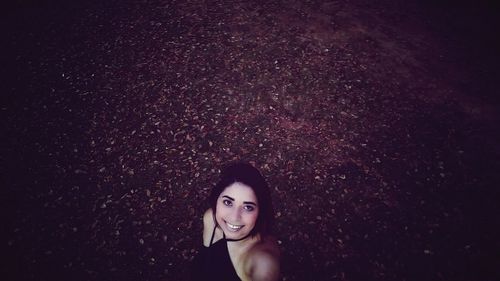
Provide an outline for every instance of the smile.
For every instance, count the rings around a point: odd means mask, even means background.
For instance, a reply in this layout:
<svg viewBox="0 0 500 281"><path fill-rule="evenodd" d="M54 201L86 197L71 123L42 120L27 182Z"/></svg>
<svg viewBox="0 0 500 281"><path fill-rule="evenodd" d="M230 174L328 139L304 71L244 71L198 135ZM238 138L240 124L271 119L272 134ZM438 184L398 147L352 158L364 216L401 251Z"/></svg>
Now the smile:
<svg viewBox="0 0 500 281"><path fill-rule="evenodd" d="M230 230L235 231L237 231L241 229L244 225L241 225L239 226L231 224L226 221L225 222L227 226L228 226Z"/></svg>

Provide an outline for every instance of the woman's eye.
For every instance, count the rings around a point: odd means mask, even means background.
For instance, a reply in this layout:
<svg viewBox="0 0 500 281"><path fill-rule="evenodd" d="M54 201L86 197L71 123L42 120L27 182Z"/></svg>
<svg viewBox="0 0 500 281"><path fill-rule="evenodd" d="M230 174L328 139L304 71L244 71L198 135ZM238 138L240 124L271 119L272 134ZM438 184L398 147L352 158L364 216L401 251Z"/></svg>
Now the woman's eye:
<svg viewBox="0 0 500 281"><path fill-rule="evenodd" d="M222 201L224 205L229 206L233 205L231 204L233 203L229 200L224 200Z"/></svg>
<svg viewBox="0 0 500 281"><path fill-rule="evenodd" d="M247 205L243 207L245 208L244 209L247 211L249 211L249 212L254 210L255 208L253 206Z"/></svg>

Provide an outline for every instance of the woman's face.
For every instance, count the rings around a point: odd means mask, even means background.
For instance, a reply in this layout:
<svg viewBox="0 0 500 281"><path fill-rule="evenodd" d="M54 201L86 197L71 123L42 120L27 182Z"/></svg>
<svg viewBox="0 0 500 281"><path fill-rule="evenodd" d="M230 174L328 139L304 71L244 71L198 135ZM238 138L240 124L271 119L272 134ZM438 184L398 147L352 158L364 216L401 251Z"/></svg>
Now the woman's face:
<svg viewBox="0 0 500 281"><path fill-rule="evenodd" d="M233 239L237 239L245 237L251 232L255 225L259 212L258 204L256 196L253 190L248 186L239 182L235 182L224 189L219 196L217 200L216 211L216 218L217 222L222 229L226 236L226 238Z"/></svg>

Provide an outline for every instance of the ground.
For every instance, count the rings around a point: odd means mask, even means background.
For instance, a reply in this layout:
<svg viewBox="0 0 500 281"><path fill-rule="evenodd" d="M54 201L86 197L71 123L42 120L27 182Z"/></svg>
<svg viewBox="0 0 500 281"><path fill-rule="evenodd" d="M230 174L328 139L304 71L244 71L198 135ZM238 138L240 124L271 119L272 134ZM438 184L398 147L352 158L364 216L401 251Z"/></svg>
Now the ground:
<svg viewBox="0 0 500 281"><path fill-rule="evenodd" d="M426 1L253 1L158 1L13 2L2 13L3 45L2 146L2 196L5 200L5 280L186 280L190 262L201 246L202 213L208 206L206 200L222 166L233 160L249 161L261 170L271 185L276 214L275 232L282 252L282 280L492 280L498 275L500 222L494 214L499 212L499 111L496 86L498 82L498 44L494 35L494 16L485 1L473 5Z"/></svg>

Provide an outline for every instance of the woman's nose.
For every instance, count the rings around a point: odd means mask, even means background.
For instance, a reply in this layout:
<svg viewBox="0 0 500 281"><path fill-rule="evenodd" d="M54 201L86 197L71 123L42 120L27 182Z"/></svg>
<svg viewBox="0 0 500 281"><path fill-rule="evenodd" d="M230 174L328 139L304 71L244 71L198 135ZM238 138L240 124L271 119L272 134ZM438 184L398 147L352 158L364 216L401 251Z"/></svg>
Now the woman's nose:
<svg viewBox="0 0 500 281"><path fill-rule="evenodd" d="M232 217L232 220L233 218L234 222L238 222L240 220L241 216L241 210L238 208L234 208L232 214L231 213Z"/></svg>

